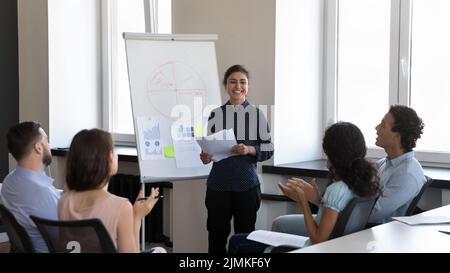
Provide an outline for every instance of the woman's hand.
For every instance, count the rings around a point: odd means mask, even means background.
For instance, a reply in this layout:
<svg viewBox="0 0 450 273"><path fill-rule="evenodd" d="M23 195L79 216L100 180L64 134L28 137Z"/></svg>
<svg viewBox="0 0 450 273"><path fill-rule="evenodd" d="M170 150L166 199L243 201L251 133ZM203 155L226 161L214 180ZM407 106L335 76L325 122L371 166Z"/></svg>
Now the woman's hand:
<svg viewBox="0 0 450 273"><path fill-rule="evenodd" d="M158 200L159 192L159 188L152 188L151 191L151 195L144 199L144 195L142 189L139 193L135 202L133 206L133 211L135 220L139 220L139 221L144 217L151 211Z"/></svg>
<svg viewBox="0 0 450 273"><path fill-rule="evenodd" d="M299 200L296 193L295 189L286 185L284 185L280 183L278 183L278 185L280 189L283 193L285 195L296 202L299 202Z"/></svg>
<svg viewBox="0 0 450 273"><path fill-rule="evenodd" d="M238 144L233 146L231 152L237 154L241 155L245 155L249 154L252 155L256 155L256 151L254 147L252 146L247 146L243 144Z"/></svg>
<svg viewBox="0 0 450 273"><path fill-rule="evenodd" d="M211 162L212 158L212 156L210 154L206 153L204 153L203 150L200 154L200 158L204 165L205 163L205 165Z"/></svg>
<svg viewBox="0 0 450 273"><path fill-rule="evenodd" d="M307 182L302 179L293 177L294 178L288 179L288 184L290 184L298 186L305 194L307 201L308 201L318 206L320 204L321 196L320 198L318 187L315 178L311 180L311 184Z"/></svg>
<svg viewBox="0 0 450 273"><path fill-rule="evenodd" d="M306 198L305 193L298 185L289 182L285 185L284 185L280 183L278 185L281 190L286 196L295 201L302 206L306 206L308 201Z"/></svg>

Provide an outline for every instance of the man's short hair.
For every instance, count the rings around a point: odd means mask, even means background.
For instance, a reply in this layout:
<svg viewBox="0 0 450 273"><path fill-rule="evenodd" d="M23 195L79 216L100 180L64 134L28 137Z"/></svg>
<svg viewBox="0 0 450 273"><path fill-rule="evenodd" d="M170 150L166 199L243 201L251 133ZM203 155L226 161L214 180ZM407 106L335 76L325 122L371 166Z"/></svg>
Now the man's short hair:
<svg viewBox="0 0 450 273"><path fill-rule="evenodd" d="M34 144L39 141L42 136L39 130L42 126L38 123L33 121L26 121L18 124L10 128L7 134L7 141L8 149L14 158L18 161L22 159L28 155L32 150Z"/></svg>
<svg viewBox="0 0 450 273"><path fill-rule="evenodd" d="M401 139L401 145L405 152L413 151L411 150L416 146L416 141L421 137L424 128L424 124L421 118L417 114L414 109L403 105L392 105L389 110L389 112L393 117L394 121L392 127L392 131L400 133Z"/></svg>

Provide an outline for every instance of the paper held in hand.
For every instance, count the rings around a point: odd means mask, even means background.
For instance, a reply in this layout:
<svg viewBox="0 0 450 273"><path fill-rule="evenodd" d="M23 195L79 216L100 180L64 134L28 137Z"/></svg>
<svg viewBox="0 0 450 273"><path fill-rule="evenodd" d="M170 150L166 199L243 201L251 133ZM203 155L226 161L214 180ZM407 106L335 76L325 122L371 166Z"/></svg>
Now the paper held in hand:
<svg viewBox="0 0 450 273"><path fill-rule="evenodd" d="M250 233L246 239L258 242L268 245L273 246L288 245L292 246L296 246L301 249L305 244L308 239L308 237L303 236L277 232L262 230L257 230Z"/></svg>
<svg viewBox="0 0 450 273"><path fill-rule="evenodd" d="M232 153L231 150L232 147L237 144L234 134L233 129L229 129L227 130L223 130L198 140L197 141L203 151L204 152L212 155L212 159L215 163L230 156L234 156L237 154Z"/></svg>

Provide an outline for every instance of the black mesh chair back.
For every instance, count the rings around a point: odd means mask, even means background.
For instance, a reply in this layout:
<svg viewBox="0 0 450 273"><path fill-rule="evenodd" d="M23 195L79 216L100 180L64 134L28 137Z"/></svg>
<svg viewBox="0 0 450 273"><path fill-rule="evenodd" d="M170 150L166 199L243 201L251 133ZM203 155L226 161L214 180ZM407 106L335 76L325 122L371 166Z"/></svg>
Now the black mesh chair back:
<svg viewBox="0 0 450 273"><path fill-rule="evenodd" d="M116 248L108 232L101 221L98 219L92 219L68 221L57 221L41 218L34 216L30 216L43 236L50 253L113 253L117 252Z"/></svg>
<svg viewBox="0 0 450 273"><path fill-rule="evenodd" d="M369 217L378 197L379 196L373 197L356 197L351 200L344 209L339 216L334 228L331 234L329 239L333 239L339 237L352 233L365 229L368 222Z"/></svg>
<svg viewBox="0 0 450 273"><path fill-rule="evenodd" d="M28 234L24 228L19 224L14 216L4 205L0 204L0 214L3 224L5 230L8 236L11 247L11 252L18 253L31 253L35 252L34 246Z"/></svg>
<svg viewBox="0 0 450 273"><path fill-rule="evenodd" d="M427 188L431 185L433 181L431 177L425 176L426 180L426 182L422 187L419 193L414 198L411 202L405 214L405 216L410 216L416 214L417 206L422 196Z"/></svg>
<svg viewBox="0 0 450 273"><path fill-rule="evenodd" d="M344 209L339 215L337 221L329 238L329 240L336 238L365 229L368 222L369 217L378 197L379 196L373 197L355 197L352 199L350 201ZM271 253L283 253L297 249L299 248L294 246L288 245L283 245L275 247L271 250Z"/></svg>

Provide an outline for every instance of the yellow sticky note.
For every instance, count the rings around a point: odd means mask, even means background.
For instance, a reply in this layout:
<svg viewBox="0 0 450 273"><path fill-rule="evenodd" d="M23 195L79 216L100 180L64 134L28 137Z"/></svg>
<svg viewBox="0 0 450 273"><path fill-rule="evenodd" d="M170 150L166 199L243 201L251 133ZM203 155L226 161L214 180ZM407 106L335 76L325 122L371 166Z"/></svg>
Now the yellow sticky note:
<svg viewBox="0 0 450 273"><path fill-rule="evenodd" d="M167 158L173 158L174 156L174 147L172 146L164 146L164 156Z"/></svg>
<svg viewBox="0 0 450 273"><path fill-rule="evenodd" d="M194 125L194 136L197 137L203 137L203 126L201 125Z"/></svg>

